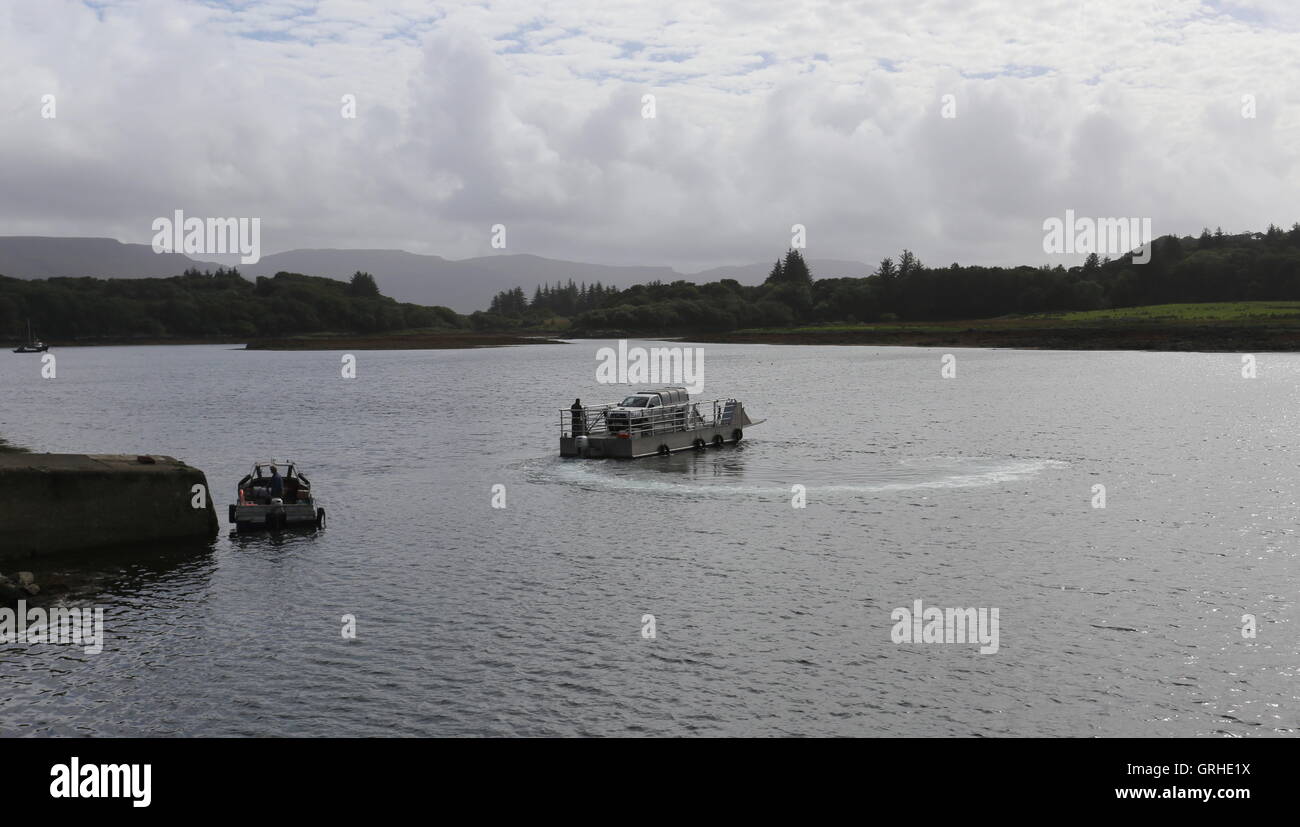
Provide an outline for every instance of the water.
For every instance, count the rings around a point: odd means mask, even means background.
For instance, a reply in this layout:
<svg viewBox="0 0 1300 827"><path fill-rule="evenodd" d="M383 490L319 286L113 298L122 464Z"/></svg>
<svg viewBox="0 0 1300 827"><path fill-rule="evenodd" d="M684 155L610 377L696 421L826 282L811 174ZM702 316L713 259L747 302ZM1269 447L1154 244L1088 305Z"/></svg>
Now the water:
<svg viewBox="0 0 1300 827"><path fill-rule="evenodd" d="M940 352L928 349L706 345L705 396L738 395L762 425L749 429L741 447L625 462L558 459L558 411L578 395L591 404L622 395L594 382L596 342L486 350L358 352L357 379L341 379L339 352L248 352L220 346L58 349L58 379L41 380L37 356L0 358L0 434L38 451L170 453L205 470L222 515L222 536L206 552L97 555L90 588L61 599L107 609L104 652L47 644L0 646L0 735L1142 735L1266 735L1296 731L1300 638L1295 634L1298 354L1261 354L1258 379L1243 379L1236 354L1065 353L959 349L956 379L940 378ZM330 522L321 533L229 538L224 509L253 460L273 455L295 459L312 479ZM890 611L919 599L929 606L999 608L1000 651L983 656L973 644L893 644ZM1258 616L1258 638L1243 640L1241 616ZM791 508L791 486L806 486L807 508ZM657 639L641 638L644 613L655 615ZM490 507L495 483L506 485L506 509ZM342 638L343 614L356 616L357 639ZM1106 486L1106 509L1092 508L1094 484Z"/></svg>

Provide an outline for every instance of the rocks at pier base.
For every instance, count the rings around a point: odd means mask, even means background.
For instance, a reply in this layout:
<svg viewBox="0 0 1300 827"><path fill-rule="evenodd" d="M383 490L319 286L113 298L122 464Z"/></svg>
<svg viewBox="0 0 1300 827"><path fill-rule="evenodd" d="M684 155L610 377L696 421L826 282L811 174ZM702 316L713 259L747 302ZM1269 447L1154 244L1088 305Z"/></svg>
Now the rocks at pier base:
<svg viewBox="0 0 1300 827"><path fill-rule="evenodd" d="M26 597L27 592L4 575L0 575L0 606L15 604L17 601Z"/></svg>
<svg viewBox="0 0 1300 827"><path fill-rule="evenodd" d="M180 542L206 542L217 536L218 520L204 473L171 457L157 456L50 454L0 454L0 561L105 547ZM34 581L23 582L22 572L13 587L28 595L27 586L37 587Z"/></svg>
<svg viewBox="0 0 1300 827"><path fill-rule="evenodd" d="M35 581L34 575L30 572L23 571L16 574L14 578L10 578L0 573L0 606L12 604L21 599L36 595L41 592L41 588Z"/></svg>
<svg viewBox="0 0 1300 827"><path fill-rule="evenodd" d="M18 587L29 595L34 596L40 592L40 586L35 582L35 578L32 572L26 571L21 571L17 573Z"/></svg>

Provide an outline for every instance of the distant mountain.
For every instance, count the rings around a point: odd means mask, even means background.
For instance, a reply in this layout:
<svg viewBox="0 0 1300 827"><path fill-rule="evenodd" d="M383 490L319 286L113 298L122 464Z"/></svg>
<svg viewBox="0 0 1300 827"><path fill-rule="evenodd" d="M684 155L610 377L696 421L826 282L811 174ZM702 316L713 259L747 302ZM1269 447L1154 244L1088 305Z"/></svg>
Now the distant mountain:
<svg viewBox="0 0 1300 827"><path fill-rule="evenodd" d="M0 236L0 274L16 278L83 277L116 278L165 277L178 275L190 266L216 267L180 254L157 254L149 244L125 244L110 238L21 236Z"/></svg>
<svg viewBox="0 0 1300 827"><path fill-rule="evenodd" d="M240 266L240 271L249 278L287 271L347 280L358 269L374 274L382 293L400 301L428 305L442 305L464 313L485 309L496 292L520 286L529 294L539 284L559 281L596 282L621 287L653 280L672 281L686 277L667 267L619 267L548 259L532 255L499 255L457 260L393 250L304 249L265 256L255 265Z"/></svg>
<svg viewBox="0 0 1300 827"><path fill-rule="evenodd" d="M685 280L698 283L730 278L749 285L762 283L771 268L771 263L720 267L693 274L682 274L670 267L601 265L551 259L526 254L496 255L457 260L396 250L301 249L263 256L255 265L236 265L245 277L270 276L282 271L346 280L359 269L373 274L383 294L403 302L446 306L463 313L485 309L496 292L520 286L530 295L537 285L572 280L624 288L641 282ZM219 265L178 254L155 254L148 244L124 244L112 239L0 236L0 274L16 278L35 278L93 276L102 278L159 277L178 275L187 268L214 269ZM861 262L813 259L808 262L816 278L866 275L871 269Z"/></svg>

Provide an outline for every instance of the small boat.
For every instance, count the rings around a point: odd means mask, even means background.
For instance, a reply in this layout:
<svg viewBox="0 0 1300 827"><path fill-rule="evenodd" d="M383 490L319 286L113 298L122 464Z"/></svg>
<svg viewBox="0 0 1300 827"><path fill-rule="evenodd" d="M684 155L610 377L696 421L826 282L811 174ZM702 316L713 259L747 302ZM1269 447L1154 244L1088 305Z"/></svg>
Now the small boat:
<svg viewBox="0 0 1300 827"><path fill-rule="evenodd" d="M655 455L665 455L684 450L703 450L709 447L720 448L728 443L737 444L744 438L744 428L760 424L766 420L751 420L739 400L731 398L692 402L685 387L664 387L639 390L616 404L562 409L560 419L560 456L565 457L600 458L637 458Z"/></svg>
<svg viewBox="0 0 1300 827"><path fill-rule="evenodd" d="M30 319L28 321L28 334L26 342L13 350L14 353L30 353L45 352L49 350L48 345L34 338L32 331Z"/></svg>
<svg viewBox="0 0 1300 827"><path fill-rule="evenodd" d="M255 462L252 472L239 481L237 503L229 505L229 519L238 531L265 529L273 530L293 527L322 528L325 524L325 510L315 506L310 481L298 471L292 462L270 460ZM279 493L275 493L277 476Z"/></svg>

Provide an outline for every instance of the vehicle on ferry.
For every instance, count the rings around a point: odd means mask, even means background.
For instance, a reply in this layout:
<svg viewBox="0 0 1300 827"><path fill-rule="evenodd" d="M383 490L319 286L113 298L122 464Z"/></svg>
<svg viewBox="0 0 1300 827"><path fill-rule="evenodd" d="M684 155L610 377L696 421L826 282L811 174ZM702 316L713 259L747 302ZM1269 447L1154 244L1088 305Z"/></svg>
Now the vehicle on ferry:
<svg viewBox="0 0 1300 827"><path fill-rule="evenodd" d="M764 420L751 420L739 400L731 398L702 401L691 399L685 387L661 387L638 390L616 404L571 407L560 411L560 453L562 457L601 458L637 458L655 455L666 455L683 450L703 450L709 447L719 448L728 443L737 444L743 439L745 427L761 424Z"/></svg>

